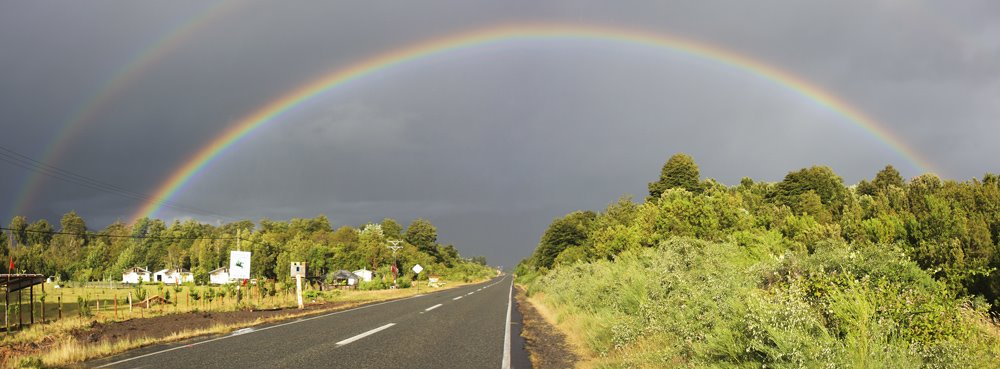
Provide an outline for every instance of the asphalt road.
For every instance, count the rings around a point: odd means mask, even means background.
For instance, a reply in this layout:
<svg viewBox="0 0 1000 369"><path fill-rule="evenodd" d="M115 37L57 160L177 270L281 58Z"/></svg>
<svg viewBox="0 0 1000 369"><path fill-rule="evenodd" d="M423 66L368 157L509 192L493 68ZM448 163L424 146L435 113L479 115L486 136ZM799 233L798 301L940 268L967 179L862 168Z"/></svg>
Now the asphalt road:
<svg viewBox="0 0 1000 369"><path fill-rule="evenodd" d="M511 316L520 317L511 303L512 276L506 275L483 283L296 320L237 331L232 334L134 350L117 356L87 363L91 367L138 368L325 368L335 367L356 368L478 368L531 367L519 336L520 321L508 325Z"/></svg>

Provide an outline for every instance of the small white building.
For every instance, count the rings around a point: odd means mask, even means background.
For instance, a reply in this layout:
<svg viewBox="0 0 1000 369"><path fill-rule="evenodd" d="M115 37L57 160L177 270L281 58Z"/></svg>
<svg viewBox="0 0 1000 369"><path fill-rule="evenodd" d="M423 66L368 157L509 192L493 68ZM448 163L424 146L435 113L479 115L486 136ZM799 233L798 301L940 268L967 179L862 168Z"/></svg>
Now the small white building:
<svg viewBox="0 0 1000 369"><path fill-rule="evenodd" d="M133 267L123 272L122 279L122 283L135 284L142 282L150 282L150 272L143 268L137 267Z"/></svg>
<svg viewBox="0 0 1000 369"><path fill-rule="evenodd" d="M368 282L372 281L372 280L374 276L374 272L363 268L359 270L353 271L353 275L354 274L362 281Z"/></svg>
<svg viewBox="0 0 1000 369"><path fill-rule="evenodd" d="M155 282L159 282L167 284L179 284L183 283L194 282L193 274L187 270L182 268L180 269L164 269L153 273L153 279Z"/></svg>
<svg viewBox="0 0 1000 369"><path fill-rule="evenodd" d="M209 272L210 284L217 284L219 285L232 283L228 270L228 268L223 267L215 269Z"/></svg>

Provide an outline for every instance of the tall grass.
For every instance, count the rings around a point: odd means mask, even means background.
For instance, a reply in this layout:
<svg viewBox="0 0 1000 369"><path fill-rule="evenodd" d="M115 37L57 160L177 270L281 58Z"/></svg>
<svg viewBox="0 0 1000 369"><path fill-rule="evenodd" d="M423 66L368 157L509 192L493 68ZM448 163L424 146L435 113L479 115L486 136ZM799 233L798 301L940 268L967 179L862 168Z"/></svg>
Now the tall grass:
<svg viewBox="0 0 1000 369"><path fill-rule="evenodd" d="M836 241L814 244L814 252L787 253L776 258L761 250L780 249L765 242L714 243L687 239L671 239L658 247L626 251L613 260L561 266L529 283L529 294L538 294L565 328L595 355L594 365L601 367L866 368L1000 368L1000 335L983 302L955 297L895 247L884 245L856 248Z"/></svg>

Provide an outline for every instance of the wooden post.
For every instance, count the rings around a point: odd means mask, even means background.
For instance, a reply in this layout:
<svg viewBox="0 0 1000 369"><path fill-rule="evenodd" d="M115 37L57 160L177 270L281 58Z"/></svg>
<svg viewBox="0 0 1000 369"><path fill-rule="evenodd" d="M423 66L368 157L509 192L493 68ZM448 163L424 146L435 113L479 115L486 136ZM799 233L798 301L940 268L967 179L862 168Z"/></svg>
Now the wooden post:
<svg viewBox="0 0 1000 369"><path fill-rule="evenodd" d="M45 291L44 287L45 283L43 283L41 289L42 294L41 303L41 320L43 324L46 322L45 317Z"/></svg>
<svg viewBox="0 0 1000 369"><path fill-rule="evenodd" d="M117 294L115 294L114 297L114 313L115 319L118 319L118 305Z"/></svg>
<svg viewBox="0 0 1000 369"><path fill-rule="evenodd" d="M5 286L5 310L4 308L5 316L5 330L8 334L10 333L9 322L9 284Z"/></svg>
<svg viewBox="0 0 1000 369"><path fill-rule="evenodd" d="M302 294L302 279L301 275L296 275L296 290L298 306L299 310L304 308L304 304Z"/></svg>
<svg viewBox="0 0 1000 369"><path fill-rule="evenodd" d="M62 295L61 291L60 293L57 297L58 307L58 319L61 320L63 316L62 315L63 308L61 299Z"/></svg>
<svg viewBox="0 0 1000 369"><path fill-rule="evenodd" d="M30 289L29 293L30 303L30 315L31 313L30 320L30 324L33 325L34 323L34 302L35 302L34 298L33 289L33 285L29 287Z"/></svg>
<svg viewBox="0 0 1000 369"><path fill-rule="evenodd" d="M21 330L23 322L22 311L23 306L22 305L22 295L21 290L18 290L18 330Z"/></svg>

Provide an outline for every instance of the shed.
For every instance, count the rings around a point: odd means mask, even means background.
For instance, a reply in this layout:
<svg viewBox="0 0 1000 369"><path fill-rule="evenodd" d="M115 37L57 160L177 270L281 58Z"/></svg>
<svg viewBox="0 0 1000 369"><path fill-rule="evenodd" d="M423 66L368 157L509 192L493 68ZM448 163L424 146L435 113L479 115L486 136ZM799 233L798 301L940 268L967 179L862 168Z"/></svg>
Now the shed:
<svg viewBox="0 0 1000 369"><path fill-rule="evenodd" d="M363 268L364 269L357 270L352 273L359 277L359 281L364 281L369 282L373 279L374 275L374 272L370 270Z"/></svg>
<svg viewBox="0 0 1000 369"><path fill-rule="evenodd" d="M228 284L232 282L229 275L228 268L222 267L216 269L209 272L210 284Z"/></svg>
<svg viewBox="0 0 1000 369"><path fill-rule="evenodd" d="M149 271L143 268L139 267L133 267L123 272L122 279L122 283L137 284L141 282L149 282L151 275Z"/></svg>
<svg viewBox="0 0 1000 369"><path fill-rule="evenodd" d="M180 269L164 269L154 273L154 282L161 282L167 284L179 284L183 283L194 282L193 274L187 270L182 268Z"/></svg>
<svg viewBox="0 0 1000 369"><path fill-rule="evenodd" d="M340 285L355 286L361 278L357 275L346 270L339 270L334 272L333 279L335 285Z"/></svg>

